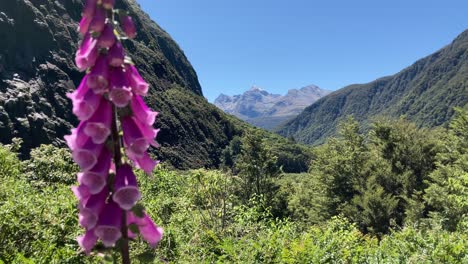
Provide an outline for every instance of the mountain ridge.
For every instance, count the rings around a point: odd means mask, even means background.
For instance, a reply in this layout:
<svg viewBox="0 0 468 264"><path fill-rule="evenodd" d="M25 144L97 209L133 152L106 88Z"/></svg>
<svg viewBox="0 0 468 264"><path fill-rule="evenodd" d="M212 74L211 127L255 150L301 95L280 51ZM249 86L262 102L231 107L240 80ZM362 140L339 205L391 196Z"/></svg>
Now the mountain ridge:
<svg viewBox="0 0 468 264"><path fill-rule="evenodd" d="M430 55L419 60L395 74L377 79L372 82L364 84L353 84L336 91L318 101L307 108L295 118L289 121L277 130L280 135L293 137L299 142L309 144L317 144L323 142L325 138L334 135L338 122L351 114L359 121L368 124L371 118L378 116L388 116L396 118L403 116L421 126L433 127L446 124L453 114L453 107L462 106L468 102L468 30L465 30L450 44Z"/></svg>
<svg viewBox="0 0 468 264"><path fill-rule="evenodd" d="M214 104L225 112L233 115L251 124L270 130L277 126L281 123L299 114L304 108L330 92L322 89L315 85L311 85L296 89L290 89L285 95L273 94L257 86L253 86L242 94L230 96L221 93L215 100Z"/></svg>
<svg viewBox="0 0 468 264"><path fill-rule="evenodd" d="M77 29L83 4L83 0L12 0L0 2L0 81L0 143L7 144L15 137L23 139L21 151L23 157L27 157L31 149L43 144L64 145L63 138L77 122L71 111L71 103L65 94L76 89L84 74L74 66L74 57L80 38ZM149 106L160 113L155 127L162 128L157 139L162 148L152 150L161 160L169 163L178 168L216 167L220 162L221 151L228 144L232 137L241 133L235 120L224 114L205 99L195 71L183 52L174 40L145 13L141 9L135 0L117 1L117 8L127 10L133 16L138 32L136 40L125 40L123 43L144 78L150 85L149 95L145 99Z"/></svg>

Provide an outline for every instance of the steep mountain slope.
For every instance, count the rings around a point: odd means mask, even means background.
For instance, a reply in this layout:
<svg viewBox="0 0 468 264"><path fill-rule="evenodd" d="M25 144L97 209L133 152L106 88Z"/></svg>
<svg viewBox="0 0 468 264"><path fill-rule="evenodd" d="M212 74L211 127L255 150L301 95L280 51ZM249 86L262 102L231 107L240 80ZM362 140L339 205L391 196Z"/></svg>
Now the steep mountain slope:
<svg viewBox="0 0 468 264"><path fill-rule="evenodd" d="M82 7L83 0L9 0L0 2L0 143L9 143L13 137L21 137L24 141L22 152L26 157L30 149L44 143L63 144L63 136L68 133L72 125L76 125L76 120L71 113L71 103L64 95L77 87L83 74L75 68L73 58L79 38L76 29ZM197 75L182 51L167 33L142 12L135 0L118 0L119 7L128 10L134 17L139 31L136 40L128 40L124 43L145 79L151 84L150 93L146 100L151 107L161 113L156 126L162 129L157 139L163 147L155 151L163 161L168 161L178 168L213 166L218 164L221 151L235 134L239 134L234 121L204 99Z"/></svg>
<svg viewBox="0 0 468 264"><path fill-rule="evenodd" d="M287 120L292 118L299 114L304 108L331 92L324 90L314 85L310 85L299 89L290 89L287 94L283 96L276 94L272 94L255 86L241 95L229 96L222 94L215 100L214 104L227 113L234 115L256 126L271 130Z"/></svg>
<svg viewBox="0 0 468 264"><path fill-rule="evenodd" d="M403 116L421 126L432 127L445 124L454 113L453 107L465 105L468 101L468 29L461 34L449 45L433 54L418 61L411 66L392 76L385 77L366 84L350 85L323 98L305 109L302 113L279 129L278 133L285 136L292 136L299 142L310 144L322 143L324 138L333 135L339 121L349 115L353 115L357 120L368 124L371 118L378 116L385 116L396 117Z"/></svg>

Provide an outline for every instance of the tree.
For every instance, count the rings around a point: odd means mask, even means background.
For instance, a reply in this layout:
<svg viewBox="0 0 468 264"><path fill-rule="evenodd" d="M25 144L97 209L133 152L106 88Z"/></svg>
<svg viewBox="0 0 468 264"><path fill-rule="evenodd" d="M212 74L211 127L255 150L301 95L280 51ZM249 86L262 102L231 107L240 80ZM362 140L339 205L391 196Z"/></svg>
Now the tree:
<svg viewBox="0 0 468 264"><path fill-rule="evenodd" d="M437 157L437 162L438 168L430 174L428 181L429 185L425 192L424 199L427 203L430 209L430 216L440 222L444 228L452 231L458 229L466 228L468 223L468 121L468 107L456 109L456 114L450 125L450 128L444 141L444 150Z"/></svg>
<svg viewBox="0 0 468 264"><path fill-rule="evenodd" d="M374 171L384 171L376 174L377 182L384 188L385 192L390 194L398 198L398 204L395 217L396 224L402 226L406 221L415 222L427 215L427 209L422 198L422 193L427 186L426 181L429 177L429 175L436 167L436 157L441 148L441 131L437 130L431 130L424 128L417 128L415 124L402 119L396 120L380 119L374 122L371 130L369 134L370 148L379 158L373 162Z"/></svg>
<svg viewBox="0 0 468 264"><path fill-rule="evenodd" d="M344 205L351 201L358 192L359 186L364 186L368 176L368 170L365 165L369 159L369 153L363 137L359 132L359 125L352 117L341 123L337 138L332 138L325 144L315 149L314 155L315 157L311 164L309 172L314 181L318 181L323 189L323 196L316 202L316 206L326 209L319 218L328 218L334 215L341 213Z"/></svg>
<svg viewBox="0 0 468 264"><path fill-rule="evenodd" d="M395 210L398 204L398 199L390 193L386 192L382 186L376 182L375 178L373 177L367 181L365 189L363 189L361 194L354 196L350 204L343 209L344 214L348 216L357 223L361 230L367 233L372 233L380 237L388 231L391 226L393 218L395 214Z"/></svg>
<svg viewBox="0 0 468 264"><path fill-rule="evenodd" d="M234 136L227 147L222 151L222 159L221 157L222 162L222 166L225 168L233 168L235 163L238 156L241 152L241 144L242 146L241 138L238 136Z"/></svg>
<svg viewBox="0 0 468 264"><path fill-rule="evenodd" d="M239 156L235 165L240 181L240 187L239 191L241 199L246 202L255 195L264 196L267 201L271 201L273 198L278 188L274 180L280 177L282 173L281 169L277 164L277 157L273 155L264 142L260 132L256 131L251 131L242 138L241 154Z"/></svg>

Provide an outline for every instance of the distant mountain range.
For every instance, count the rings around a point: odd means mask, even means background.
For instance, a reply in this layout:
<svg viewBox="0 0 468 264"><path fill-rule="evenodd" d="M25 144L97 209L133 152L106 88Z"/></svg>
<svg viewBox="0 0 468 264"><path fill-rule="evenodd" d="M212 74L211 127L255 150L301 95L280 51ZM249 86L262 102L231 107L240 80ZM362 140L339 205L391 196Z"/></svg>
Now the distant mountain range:
<svg viewBox="0 0 468 264"><path fill-rule="evenodd" d="M234 115L247 122L256 126L271 130L288 120L293 118L303 111L302 110L319 99L330 93L332 91L324 90L314 85L310 85L299 89L292 89L288 91L286 95L272 94L260 88L255 86L241 95L229 96L221 93L214 102L215 105L227 113Z"/></svg>
<svg viewBox="0 0 468 264"><path fill-rule="evenodd" d="M299 115L276 131L283 136L292 136L300 143L315 144L323 142L327 137L334 135L339 121L350 115L365 125L369 124L371 119L377 116L388 116L396 118L403 116L420 126L431 127L447 124L454 112L453 108L457 106L465 106L468 102L468 30L466 30L449 45L431 55L419 60L411 66L394 75L378 79L370 83L350 85L325 97L308 107Z"/></svg>

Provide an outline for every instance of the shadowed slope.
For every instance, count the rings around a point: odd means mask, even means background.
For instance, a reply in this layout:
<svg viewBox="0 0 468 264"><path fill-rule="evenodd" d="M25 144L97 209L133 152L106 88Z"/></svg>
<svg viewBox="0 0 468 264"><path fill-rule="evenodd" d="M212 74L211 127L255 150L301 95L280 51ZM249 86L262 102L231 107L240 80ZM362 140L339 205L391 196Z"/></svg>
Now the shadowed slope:
<svg viewBox="0 0 468 264"><path fill-rule="evenodd" d="M353 115L358 121L368 124L371 118L382 115L394 117L403 116L421 126L432 127L446 124L454 114L453 107L465 105L468 101L468 29L461 34L449 45L433 54L418 61L411 66L392 76L385 77L366 84L350 85L323 98L307 108L298 116L279 129L278 133L285 136L292 136L299 142L310 144L315 144L323 142L325 138L334 134L339 121L349 115Z"/></svg>

